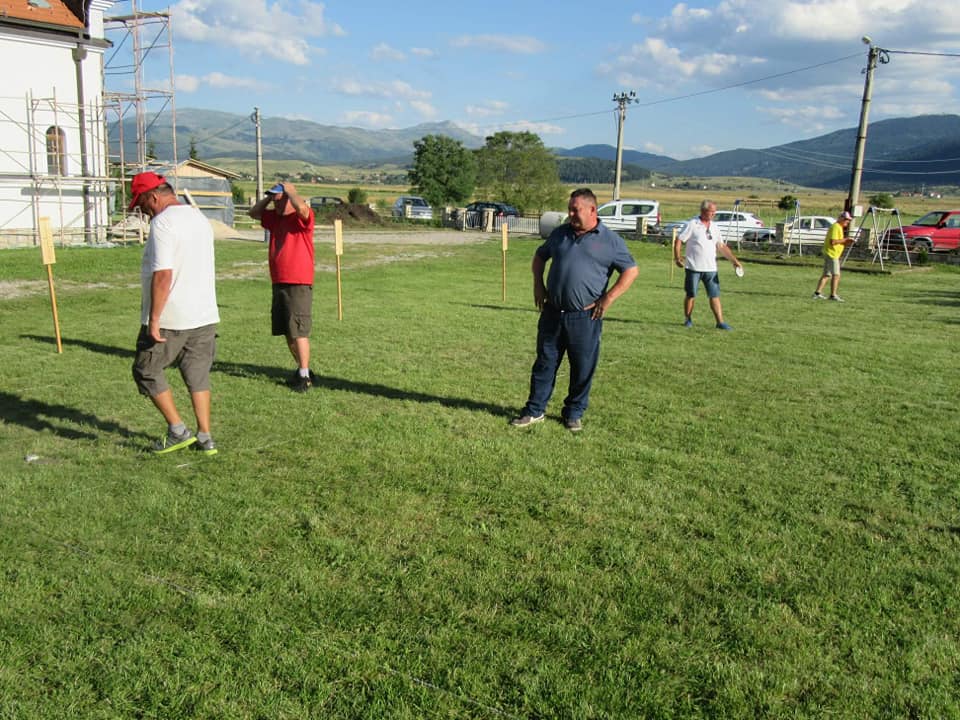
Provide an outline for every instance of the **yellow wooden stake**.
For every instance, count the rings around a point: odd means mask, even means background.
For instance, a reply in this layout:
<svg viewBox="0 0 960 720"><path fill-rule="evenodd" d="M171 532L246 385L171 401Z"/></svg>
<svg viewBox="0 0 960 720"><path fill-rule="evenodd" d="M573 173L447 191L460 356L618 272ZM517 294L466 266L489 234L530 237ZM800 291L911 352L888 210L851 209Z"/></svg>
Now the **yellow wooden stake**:
<svg viewBox="0 0 960 720"><path fill-rule="evenodd" d="M507 219L505 215L502 219L501 227L502 245L502 301L506 302L506 275L507 255L508 245L509 243Z"/></svg>
<svg viewBox="0 0 960 720"><path fill-rule="evenodd" d="M62 354L62 342L59 324L58 313L52 269L52 265L56 262L52 231L48 217L40 217L39 222L39 230L42 262L46 267L49 292L51 300L53 320L58 354Z"/></svg>
<svg viewBox="0 0 960 720"><path fill-rule="evenodd" d="M342 219L334 219L336 265L337 287L338 315L338 320L342 321L343 317L342 288L341 273L341 256L343 253L343 242Z"/></svg>

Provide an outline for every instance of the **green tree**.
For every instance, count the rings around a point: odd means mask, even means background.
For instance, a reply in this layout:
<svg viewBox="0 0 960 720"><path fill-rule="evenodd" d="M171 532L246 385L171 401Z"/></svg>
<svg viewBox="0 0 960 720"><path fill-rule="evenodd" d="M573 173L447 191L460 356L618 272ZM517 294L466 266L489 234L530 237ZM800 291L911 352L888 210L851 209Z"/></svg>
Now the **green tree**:
<svg viewBox="0 0 960 720"><path fill-rule="evenodd" d="M777 207L781 210L786 211L793 210L796 206L796 198L793 196L788 194L781 197L781 198L778 202Z"/></svg>
<svg viewBox="0 0 960 720"><path fill-rule="evenodd" d="M246 198L242 188L237 184L231 180L230 185L232 198L235 205L245 205L246 202Z"/></svg>
<svg viewBox="0 0 960 720"><path fill-rule="evenodd" d="M879 208L890 209L894 208L895 204L892 196L888 193L878 193L869 197L868 201L871 206Z"/></svg>
<svg viewBox="0 0 960 720"><path fill-rule="evenodd" d="M368 199L367 192L361 188L356 187L350 189L348 192L348 202L352 204L366 204Z"/></svg>
<svg viewBox="0 0 960 720"><path fill-rule="evenodd" d="M472 153L463 146L461 142L442 135L427 135L414 143L414 163L408 174L409 180L415 192L424 197L431 206L440 207L450 204L458 205L469 199L475 189L476 175L476 164Z"/></svg>
<svg viewBox="0 0 960 720"><path fill-rule="evenodd" d="M559 178L557 161L538 136L530 132L509 132L505 131L486 138L486 145L477 152L478 164L478 184L488 196L515 205L523 212L530 212L563 206L566 194Z"/></svg>
<svg viewBox="0 0 960 720"><path fill-rule="evenodd" d="M195 140L192 136L190 140L189 153L189 159L198 159L198 153Z"/></svg>

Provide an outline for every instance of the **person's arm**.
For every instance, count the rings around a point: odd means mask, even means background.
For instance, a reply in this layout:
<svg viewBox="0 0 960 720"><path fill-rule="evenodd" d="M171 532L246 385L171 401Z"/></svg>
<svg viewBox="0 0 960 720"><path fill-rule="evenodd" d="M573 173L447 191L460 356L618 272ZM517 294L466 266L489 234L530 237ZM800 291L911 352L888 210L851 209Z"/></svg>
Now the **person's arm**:
<svg viewBox="0 0 960 720"><path fill-rule="evenodd" d="M533 287L535 304L538 309L542 310L547 298L547 292L543 277L546 265L546 260L537 253L535 253L533 258L531 267L533 276Z"/></svg>
<svg viewBox="0 0 960 720"><path fill-rule="evenodd" d="M734 267L741 267L741 264L732 251L726 243L719 243L718 248L722 255L734 265Z"/></svg>
<svg viewBox="0 0 960 720"><path fill-rule="evenodd" d="M685 264L681 255L681 251L682 243L679 234L675 239L673 245L673 250L674 262L677 266L682 268Z"/></svg>
<svg viewBox="0 0 960 720"><path fill-rule="evenodd" d="M260 220L262 217L264 212L269 204L272 200L273 196L269 194L263 197L248 210L248 215L255 220Z"/></svg>
<svg viewBox="0 0 960 720"><path fill-rule="evenodd" d="M608 309L618 297L628 290L640 272L635 264L621 271L616 282L593 306L592 318L597 319L602 318Z"/></svg>
<svg viewBox="0 0 960 720"><path fill-rule="evenodd" d="M157 342L167 342L160 334L160 317L169 297L172 283L173 269L168 269L153 271L151 283L151 298L148 330L151 337Z"/></svg>
<svg viewBox="0 0 960 720"><path fill-rule="evenodd" d="M283 183L284 192L288 200L302 220L307 221L310 215L310 205L300 197L292 183Z"/></svg>

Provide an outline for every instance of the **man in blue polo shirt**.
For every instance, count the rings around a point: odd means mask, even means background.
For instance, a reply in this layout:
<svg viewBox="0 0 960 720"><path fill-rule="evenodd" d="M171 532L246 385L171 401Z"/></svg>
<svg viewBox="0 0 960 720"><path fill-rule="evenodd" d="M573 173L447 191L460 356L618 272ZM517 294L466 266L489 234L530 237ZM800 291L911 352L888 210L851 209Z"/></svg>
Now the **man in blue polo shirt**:
<svg viewBox="0 0 960 720"><path fill-rule="evenodd" d="M519 416L510 421L512 426L527 427L544 420L546 407L554 388L557 372L564 353L568 355L570 366L569 390L561 413L565 427L573 433L582 430L581 418L587 408L592 379L598 363L603 317L614 301L630 287L638 273L637 265L620 236L598 221L596 197L590 189L582 188L572 192L568 205L569 222L555 229L544 244L536 250L532 263L535 304L540 311L537 340L537 357L532 369L529 398ZM619 273L613 287L607 287L614 270ZM548 259L551 263L546 286L543 277Z"/></svg>

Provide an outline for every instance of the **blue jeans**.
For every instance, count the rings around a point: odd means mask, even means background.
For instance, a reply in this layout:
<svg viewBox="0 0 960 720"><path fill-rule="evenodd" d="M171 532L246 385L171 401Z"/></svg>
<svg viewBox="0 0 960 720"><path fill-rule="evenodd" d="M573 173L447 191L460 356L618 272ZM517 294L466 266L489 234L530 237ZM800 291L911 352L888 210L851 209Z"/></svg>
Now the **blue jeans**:
<svg viewBox="0 0 960 720"><path fill-rule="evenodd" d="M598 361L603 320L591 318L592 310L566 312L557 310L546 303L538 321L537 358L532 368L529 399L522 413L537 417L544 413L554 388L558 369L565 352L568 356L570 367L569 393L564 401L562 416L568 419L579 419L587 409L590 389Z"/></svg>

